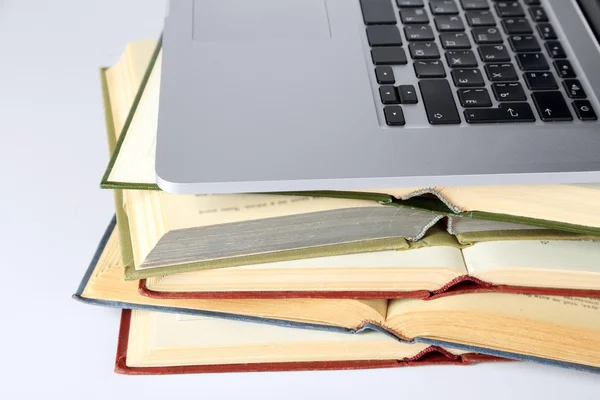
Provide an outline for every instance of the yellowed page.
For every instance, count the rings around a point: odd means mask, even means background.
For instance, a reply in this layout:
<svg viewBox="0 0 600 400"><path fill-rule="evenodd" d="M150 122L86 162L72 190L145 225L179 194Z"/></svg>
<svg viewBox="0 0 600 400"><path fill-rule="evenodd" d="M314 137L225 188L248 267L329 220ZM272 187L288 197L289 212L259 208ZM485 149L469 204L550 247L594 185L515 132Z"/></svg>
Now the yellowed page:
<svg viewBox="0 0 600 400"><path fill-rule="evenodd" d="M477 293L445 297L430 301L396 300L391 302L387 324L391 326L398 332L409 337L419 337L458 343L567 362L600 367L600 299L530 295L521 295L502 293Z"/></svg>
<svg viewBox="0 0 600 400"><path fill-rule="evenodd" d="M388 308L388 319L398 317L405 317L422 313L439 313L443 316L453 312L460 313L470 313L474 315L488 315L514 318L522 321L526 320L592 331L597 331L600 335L600 299L588 298L530 295L524 295L504 293L473 293L444 297L429 301L406 299L390 300Z"/></svg>
<svg viewBox="0 0 600 400"><path fill-rule="evenodd" d="M188 272L147 279L146 284L150 290L167 292L174 291L283 291L287 290L312 291L316 289L326 291L334 290L351 291L395 291L436 290L456 278L467 274L460 249L440 246L401 251L384 251L278 262L237 267L230 269L218 269Z"/></svg>
<svg viewBox="0 0 600 400"><path fill-rule="evenodd" d="M362 200L327 198L250 194L202 195L177 195L160 192L161 210L165 218L167 231L181 229L268 218L358 207L384 207L376 202L368 200Z"/></svg>
<svg viewBox="0 0 600 400"><path fill-rule="evenodd" d="M380 332L365 332L358 335L350 335L346 333L289 328L264 324L199 317L193 317L147 311L133 311L132 316L127 361L128 366L158 366L245 363L337 361L364 360L400 360L412 357L426 349L429 345L401 343ZM451 353L459 355L466 352L448 349Z"/></svg>
<svg viewBox="0 0 600 400"><path fill-rule="evenodd" d="M150 60L157 45L157 41L153 40L147 40L145 41L137 41L129 43L116 65L106 71L106 76L109 88L109 96L117 135L119 135L125 121L133 100L138 92L139 86L146 72Z"/></svg>
<svg viewBox="0 0 600 400"><path fill-rule="evenodd" d="M159 96L160 74L162 59L162 51L153 69L123 142L108 179L113 182L130 183L139 183L152 184L156 183L155 174L155 154ZM117 107L122 108L126 103L118 103ZM141 69L139 62L132 65L137 65L136 69ZM137 84L141 83L141 77L137 76L140 80Z"/></svg>
<svg viewBox="0 0 600 400"><path fill-rule="evenodd" d="M482 211L492 213L507 214L545 220L550 220L584 226L600 227L600 184L590 185L523 185L501 186L461 187L449 187L437 188L451 203L457 206L463 211Z"/></svg>
<svg viewBox="0 0 600 400"><path fill-rule="evenodd" d="M573 241L553 240L549 241L538 240L534 241L507 241L485 242L478 243L462 250L469 273L474 274L482 271L496 269L532 269L550 271L571 271L592 272L600 275L600 241Z"/></svg>

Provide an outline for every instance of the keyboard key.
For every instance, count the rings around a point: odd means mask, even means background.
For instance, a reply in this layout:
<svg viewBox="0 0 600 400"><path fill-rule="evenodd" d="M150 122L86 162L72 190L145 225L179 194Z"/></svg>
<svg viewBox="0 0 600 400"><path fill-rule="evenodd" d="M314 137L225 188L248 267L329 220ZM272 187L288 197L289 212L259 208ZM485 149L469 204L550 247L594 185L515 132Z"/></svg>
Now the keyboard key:
<svg viewBox="0 0 600 400"><path fill-rule="evenodd" d="M393 71L391 67L387 66L381 66L375 68L375 73L377 81L380 84L393 84L395 83L395 79Z"/></svg>
<svg viewBox="0 0 600 400"><path fill-rule="evenodd" d="M380 97L383 104L398 104L399 100L397 96L395 87L393 86L380 86L379 91Z"/></svg>
<svg viewBox="0 0 600 400"><path fill-rule="evenodd" d="M460 87L478 87L485 86L485 82L481 73L478 69L455 69L451 71L452 76L455 86Z"/></svg>
<svg viewBox="0 0 600 400"><path fill-rule="evenodd" d="M392 126L405 126L405 120L403 112L401 106L385 106L384 109L384 113L387 125Z"/></svg>
<svg viewBox="0 0 600 400"><path fill-rule="evenodd" d="M496 100L501 101L526 101L526 96L521 84L517 82L518 83L496 83L492 84L492 89Z"/></svg>
<svg viewBox="0 0 600 400"><path fill-rule="evenodd" d="M509 35L528 34L532 34L533 32L532 28L530 24L527 19L520 18L518 19L502 19L501 23L506 34Z"/></svg>
<svg viewBox="0 0 600 400"><path fill-rule="evenodd" d="M481 27L477 28L473 28L472 33L475 43L480 44L503 44L503 38L499 31L497 27L492 27L486 28Z"/></svg>
<svg viewBox="0 0 600 400"><path fill-rule="evenodd" d="M475 67L478 65L477 61L473 52L468 50L463 51L447 51L445 54L446 60L448 64L451 68L471 67Z"/></svg>
<svg viewBox="0 0 600 400"><path fill-rule="evenodd" d="M510 61L510 57L508 51L504 45L483 45L478 48L480 57L483 62L501 62Z"/></svg>
<svg viewBox="0 0 600 400"><path fill-rule="evenodd" d="M402 85L397 87L398 95L400 99L400 104L416 104L419 102L419 98L417 96L417 91L413 85Z"/></svg>
<svg viewBox="0 0 600 400"><path fill-rule="evenodd" d="M469 11L465 13L465 17L469 26L473 27L490 26L495 26L496 24L494 17L491 11L482 10L484 11Z"/></svg>
<svg viewBox="0 0 600 400"><path fill-rule="evenodd" d="M535 122L535 117L528 103L501 103L498 108L491 108L469 109L464 111L465 118L468 123L500 123L523 122Z"/></svg>
<svg viewBox="0 0 600 400"><path fill-rule="evenodd" d="M548 41L544 44L547 50L551 57L556 59L561 58L566 58L566 54L564 50L564 49L559 41Z"/></svg>
<svg viewBox="0 0 600 400"><path fill-rule="evenodd" d="M440 36L440 41L444 49L452 50L453 49L471 49L471 44L468 37L466 33L441 33Z"/></svg>
<svg viewBox="0 0 600 400"><path fill-rule="evenodd" d="M489 6L487 0L460 0L462 7L465 11L474 10L488 10Z"/></svg>
<svg viewBox="0 0 600 400"><path fill-rule="evenodd" d="M447 80L443 79L435 79L431 80L420 80L419 85L423 101L427 115L429 123L433 125L442 124L460 124L461 120L456 107L451 89Z"/></svg>
<svg viewBox="0 0 600 400"><path fill-rule="evenodd" d="M454 15L459 13L457 5L453 0L430 0L429 4L432 14L437 15Z"/></svg>
<svg viewBox="0 0 600 400"><path fill-rule="evenodd" d="M567 79L563 81L563 85L567 94L568 98L579 99L583 99L587 97L585 92L581 85L580 81L576 79Z"/></svg>
<svg viewBox="0 0 600 400"><path fill-rule="evenodd" d="M513 36L509 38L509 42L513 51L516 52L537 52L542 51L537 40L534 36Z"/></svg>
<svg viewBox="0 0 600 400"><path fill-rule="evenodd" d="M429 25L408 25L403 28L408 41L434 41L434 35L432 29Z"/></svg>
<svg viewBox="0 0 600 400"><path fill-rule="evenodd" d="M540 70L549 70L550 68L543 54L541 53L520 53L516 55L517 62L521 70L525 71Z"/></svg>
<svg viewBox="0 0 600 400"><path fill-rule="evenodd" d="M571 78L576 78L577 76L573 69L572 65L571 64L568 60L555 60L554 63L555 68L560 77L564 79Z"/></svg>
<svg viewBox="0 0 600 400"><path fill-rule="evenodd" d="M441 57L436 42L413 42L408 45L412 59L438 59Z"/></svg>
<svg viewBox="0 0 600 400"><path fill-rule="evenodd" d="M486 89L458 89L458 95L460 102L463 107L490 107L492 104L490 97Z"/></svg>
<svg viewBox="0 0 600 400"><path fill-rule="evenodd" d="M548 91L544 92L532 92L532 98L542 121L548 122L563 121L572 121L572 116L561 92L557 91Z"/></svg>
<svg viewBox="0 0 600 400"><path fill-rule="evenodd" d="M416 61L414 64L414 69L417 77L422 79L425 78L442 78L446 77L446 73L443 64L441 60L437 60L433 61Z"/></svg>
<svg viewBox="0 0 600 400"><path fill-rule="evenodd" d="M529 11L532 18L534 22L538 23L541 22L548 22L548 17L544 9L540 6L535 6L533 7L529 7Z"/></svg>
<svg viewBox="0 0 600 400"><path fill-rule="evenodd" d="M543 40L550 40L557 39L557 36L555 31L551 24L547 23L541 23L537 25L537 29L540 35Z"/></svg>
<svg viewBox="0 0 600 400"><path fill-rule="evenodd" d="M439 32L460 32L465 31L465 27L462 20L460 16L454 15L449 16L447 15L443 15L441 16L436 16L434 19L436 27Z"/></svg>
<svg viewBox="0 0 600 400"><path fill-rule="evenodd" d="M391 0L360 0L364 23L367 25L382 24L396 24L395 12Z"/></svg>
<svg viewBox="0 0 600 400"><path fill-rule="evenodd" d="M397 90L400 100L400 104L418 104L418 99L414 85L402 85L398 86Z"/></svg>
<svg viewBox="0 0 600 400"><path fill-rule="evenodd" d="M585 121L594 121L598 119L596 114L591 104L588 100L577 100L572 103L575 110L577 116L580 120Z"/></svg>
<svg viewBox="0 0 600 400"><path fill-rule="evenodd" d="M426 12L423 8L405 8L399 10L400 17L403 24L425 24L429 23L429 18Z"/></svg>
<svg viewBox="0 0 600 400"><path fill-rule="evenodd" d="M525 14L523 9L519 2L515 1L508 2L495 2L495 8L497 13L500 18L523 17Z"/></svg>
<svg viewBox="0 0 600 400"><path fill-rule="evenodd" d="M531 90L554 90L559 88L554 77L551 73L545 72L529 72L524 74L524 78L528 88Z"/></svg>
<svg viewBox="0 0 600 400"><path fill-rule="evenodd" d="M493 82L502 81L518 81L518 76L516 71L512 64L506 63L504 64L486 64L485 69L488 79Z"/></svg>
<svg viewBox="0 0 600 400"><path fill-rule="evenodd" d="M370 46L374 47L379 46L398 46L402 45L402 41L401 37L400 32L396 26L390 25L370 25L372 26L367 26L366 30L368 41Z"/></svg>
<svg viewBox="0 0 600 400"><path fill-rule="evenodd" d="M424 7L424 0L396 0L396 2L399 8L408 7Z"/></svg>
<svg viewBox="0 0 600 400"><path fill-rule="evenodd" d="M531 6L536 5L541 5L540 0L524 0L525 5Z"/></svg>
<svg viewBox="0 0 600 400"><path fill-rule="evenodd" d="M376 47L371 49L371 54L374 65L400 65L407 64L407 58L405 52L403 48L398 46L389 46L385 47Z"/></svg>

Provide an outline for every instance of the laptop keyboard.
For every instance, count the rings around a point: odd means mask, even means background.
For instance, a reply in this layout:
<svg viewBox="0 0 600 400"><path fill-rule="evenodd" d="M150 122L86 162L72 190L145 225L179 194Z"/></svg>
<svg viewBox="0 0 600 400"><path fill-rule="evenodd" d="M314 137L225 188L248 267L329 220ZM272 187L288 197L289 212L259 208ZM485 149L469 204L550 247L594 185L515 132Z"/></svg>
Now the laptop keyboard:
<svg viewBox="0 0 600 400"><path fill-rule="evenodd" d="M416 93L419 89L428 122L433 125L450 124L505 123L542 121L547 122L571 121L575 118L584 121L596 121L597 116L578 78L578 73L568 59L559 37L545 10L542 0L499 1L491 0L359 0L365 25L370 51L386 124L390 126L405 126L403 107L412 107L420 101ZM418 88L395 81L394 71L412 67L418 82Z"/></svg>

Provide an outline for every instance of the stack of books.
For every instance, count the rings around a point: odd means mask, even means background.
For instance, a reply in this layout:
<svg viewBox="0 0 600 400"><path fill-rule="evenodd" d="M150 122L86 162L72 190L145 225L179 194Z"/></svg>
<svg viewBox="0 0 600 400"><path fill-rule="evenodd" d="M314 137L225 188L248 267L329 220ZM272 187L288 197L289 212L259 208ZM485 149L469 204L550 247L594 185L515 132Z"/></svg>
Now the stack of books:
<svg viewBox="0 0 600 400"><path fill-rule="evenodd" d="M114 190L116 212L74 298L86 303L123 309L115 371L125 374L170 374L208 372L377 368L435 364L460 364L522 360L600 373L600 185L559 185L483 187L448 187L330 192L210 195L175 195L160 191L155 183L154 161L161 64L161 42L132 42L116 65L102 71L110 160L101 187Z"/></svg>

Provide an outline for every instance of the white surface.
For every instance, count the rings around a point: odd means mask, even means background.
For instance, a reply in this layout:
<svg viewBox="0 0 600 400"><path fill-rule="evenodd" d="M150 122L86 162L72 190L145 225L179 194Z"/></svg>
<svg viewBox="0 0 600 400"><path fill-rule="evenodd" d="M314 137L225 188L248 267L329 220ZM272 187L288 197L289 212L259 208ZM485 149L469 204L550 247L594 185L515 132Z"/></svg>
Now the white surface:
<svg viewBox="0 0 600 400"><path fill-rule="evenodd" d="M0 171L2 183L0 202L0 252L2 259L2 274L0 334L0 399L33 398L33 394L50 394L50 399L218 399L361 399L397 399L409 396L451 399L597 399L600 392L600 376L529 364L482 365L473 367L431 367L341 372L318 372L129 377L112 373L119 318L119 311L80 304L69 298L76 288L112 212L112 194L97 188L107 160L98 67L114 63L128 41L159 36L165 4L163 0L0 0Z"/></svg>

